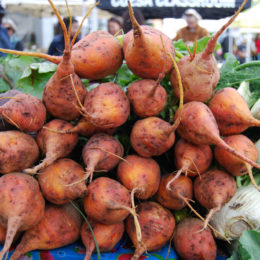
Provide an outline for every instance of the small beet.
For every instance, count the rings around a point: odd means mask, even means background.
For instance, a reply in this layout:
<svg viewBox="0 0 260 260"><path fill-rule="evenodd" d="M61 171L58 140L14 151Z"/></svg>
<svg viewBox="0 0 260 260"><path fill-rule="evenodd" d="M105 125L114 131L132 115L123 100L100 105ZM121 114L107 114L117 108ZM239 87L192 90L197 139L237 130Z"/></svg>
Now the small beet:
<svg viewBox="0 0 260 260"><path fill-rule="evenodd" d="M247 104L243 98L235 88L227 87L216 92L212 98L209 103L209 107L211 110L217 122L221 135L225 135L238 134L249 128L247 127L256 126L260 127L260 121L254 118L251 113Z"/></svg>
<svg viewBox="0 0 260 260"><path fill-rule="evenodd" d="M129 13L132 24L133 30L129 31L125 36L123 42L123 50L126 63L130 70L136 75L143 78L150 79L157 79L160 73L164 71L166 75L170 71L172 66L172 62L168 54L169 52L174 58L174 47L170 38L163 33L156 29L150 26L143 25L139 25L134 16L130 1L128 1Z"/></svg>
<svg viewBox="0 0 260 260"><path fill-rule="evenodd" d="M164 153L171 148L175 141L174 124L173 126L169 123L157 117L149 117L144 119L137 121L134 125L131 132L130 138L131 144L135 151L141 156L145 157L158 156Z"/></svg>
<svg viewBox="0 0 260 260"><path fill-rule="evenodd" d="M160 183L158 191L156 195L157 201L163 206L167 208L175 210L179 210L185 207L186 205L185 201L188 200L192 199L193 193L193 185L191 179L185 176L180 176L173 182L170 181L175 178L176 174L170 173L172 174L167 174L162 176Z"/></svg>
<svg viewBox="0 0 260 260"><path fill-rule="evenodd" d="M38 249L39 250L48 250L57 248L65 246L70 244L74 242L79 239L80 235L80 230L82 221L80 215L72 205L68 204L62 206L48 205L45 210L43 219L36 225L25 232L20 243L19 243L10 259L11 260L15 260L24 254L30 251Z"/></svg>
<svg viewBox="0 0 260 260"><path fill-rule="evenodd" d="M252 183L258 190L259 188L254 179L252 172L252 166L238 158L233 155L222 148L223 147L216 146L214 151L216 160L218 161L221 166L231 174L234 176L241 176L247 174L249 174ZM224 138L225 142L234 149L248 158L252 159L251 160L256 162L258 157L258 152L256 147L252 141L247 137L243 135L234 135Z"/></svg>
<svg viewBox="0 0 260 260"><path fill-rule="evenodd" d="M70 129L74 126L63 120L58 119L54 119L46 124L38 133L36 139L39 146L43 154L45 154L45 159L41 163L30 169L25 169L24 172L30 174L36 174L40 170L46 167L51 164L56 160L60 158L65 157L70 154L70 153L76 145L78 141L78 137L77 134L61 134L54 132L65 131ZM48 129L54 129L52 131Z"/></svg>
<svg viewBox="0 0 260 260"><path fill-rule="evenodd" d="M120 162L118 166L117 173L119 181L129 190L131 191L134 189L136 190L134 196L140 199L147 199L153 196L157 191L159 187L160 177L160 168L157 162L152 159L148 158L143 158L139 156L135 155L128 155L125 159L125 161Z"/></svg>
<svg viewBox="0 0 260 260"><path fill-rule="evenodd" d="M206 227L214 213L220 210L222 206L226 203L233 197L236 192L236 183L233 177L227 173L223 171L215 169L213 169L204 173L196 178L194 184L194 194L197 201L204 207L210 210L205 222L204 227Z"/></svg>
<svg viewBox="0 0 260 260"><path fill-rule="evenodd" d="M5 254L9 249L18 230L19 231L23 231L27 230L31 228L39 222L42 218L44 214L45 201L40 191L38 183L33 177L25 174L19 173L10 173L5 175L0 178L0 195L1 199L0 210L0 225L7 228L5 243L3 248L0 253L0 259L2 260Z"/></svg>
<svg viewBox="0 0 260 260"><path fill-rule="evenodd" d="M225 30L235 19L241 11L247 2L247 0L244 0L240 7L234 15L230 18L226 24L221 27L218 31L209 41L205 49L200 53L196 54L196 46L194 49L194 53L183 57L178 63L178 67L181 75L183 85L184 93L184 102L196 101L205 102L210 98L219 80L220 74L217 64L216 60L213 54L219 37ZM175 95L179 98L180 94L178 87L177 75L174 69L171 74L171 83L173 87Z"/></svg>
<svg viewBox="0 0 260 260"><path fill-rule="evenodd" d="M82 107L83 114L87 119L90 123L97 127L104 129L117 127L125 123L129 115L130 111L130 104L128 99L121 87L116 84L111 82L101 84L87 93L84 103L84 108Z"/></svg>
<svg viewBox="0 0 260 260"><path fill-rule="evenodd" d="M216 244L214 240L213 236L209 228L203 229L203 222L198 219L189 217L184 219L178 225L177 223L176 229L173 240L175 248L179 255L185 260L199 260L203 259L208 260L216 260L216 250L217 252Z"/></svg>
<svg viewBox="0 0 260 260"><path fill-rule="evenodd" d="M35 132L41 129L45 121L46 115L46 109L43 103L40 99L29 94L20 93L13 96L15 97L10 97L10 100L0 107L0 113L3 118L9 123L15 126L20 130L30 132Z"/></svg>
<svg viewBox="0 0 260 260"><path fill-rule="evenodd" d="M118 182L112 179L105 177L100 177L91 182L88 187L88 194L84 200L84 208L87 215L96 221L107 225L112 224L118 223L122 221L129 215L129 211L125 208L131 206L131 200L129 191L122 185Z"/></svg>
<svg viewBox="0 0 260 260"><path fill-rule="evenodd" d="M188 142L183 139L180 139L176 144L175 148L174 149L174 159L177 169L179 169L176 175L176 179L181 173L185 173L185 175L190 177L194 177L202 173L208 169L210 167L212 160L213 155L209 145L196 145Z"/></svg>
<svg viewBox="0 0 260 260"><path fill-rule="evenodd" d="M89 219L89 222L93 231L98 245L101 252L108 252L112 250L122 237L122 236L124 232L124 222L120 222L115 224L107 225L102 224L91 219ZM89 260L91 256L95 249L95 245L94 241L93 236L87 224L85 222L82 224L81 231L81 237L82 241L86 248L86 255L84 259L85 260Z"/></svg>
<svg viewBox="0 0 260 260"><path fill-rule="evenodd" d="M8 131L0 132L0 173L4 174L17 171L21 171L31 166L35 163L39 156L39 149L37 144L35 140L29 135L19 131L13 130Z"/></svg>
<svg viewBox="0 0 260 260"><path fill-rule="evenodd" d="M70 159L64 158L65 159L60 159L56 161L44 169L41 170L39 174L38 180L43 194L46 199L51 202L58 205L62 205L67 203L73 200L81 197L85 197L87 194L87 188L84 182L80 182L72 186L69 185L83 178L85 174L84 170L82 166Z"/></svg>
<svg viewBox="0 0 260 260"><path fill-rule="evenodd" d="M133 108L135 114L141 117L156 116L163 110L166 104L167 100L167 93L163 86L160 85L160 76L157 81L146 79L138 80L130 84L128 88L128 97Z"/></svg>
<svg viewBox="0 0 260 260"><path fill-rule="evenodd" d="M89 140L84 147L82 151L82 156L85 166L86 164L86 169L87 173L85 177L90 176L90 182L93 176L93 172L96 170L109 171L115 167L119 162L123 155L124 151L122 144L118 140L111 136L103 133L99 133L92 136Z"/></svg>
<svg viewBox="0 0 260 260"><path fill-rule="evenodd" d="M134 254L131 260L138 260L142 255L145 251L156 251L162 248L172 236L175 226L175 221L173 216L170 211L164 208L156 202L143 202L137 206L137 210L138 218L141 228L142 234L142 240L140 244L137 239L135 226L133 217L129 216L126 221L126 230L128 234L136 249Z"/></svg>

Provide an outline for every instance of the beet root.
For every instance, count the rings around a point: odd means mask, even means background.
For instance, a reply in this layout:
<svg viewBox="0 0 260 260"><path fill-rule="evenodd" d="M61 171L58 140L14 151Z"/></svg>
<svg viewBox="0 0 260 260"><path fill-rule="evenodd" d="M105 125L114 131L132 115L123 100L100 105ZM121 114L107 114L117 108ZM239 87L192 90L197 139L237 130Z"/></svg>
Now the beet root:
<svg viewBox="0 0 260 260"><path fill-rule="evenodd" d="M252 166L236 157L222 148L223 147L216 146L214 151L216 160L218 161L221 166L231 174L234 176L240 176L244 175L248 173L250 177L252 184L258 189L260 189L257 185L254 179L252 172ZM245 156L249 158L253 161L256 161L258 157L258 153L257 149L252 141L247 137L243 135L234 135L224 138L225 142L234 149Z"/></svg>
<svg viewBox="0 0 260 260"><path fill-rule="evenodd" d="M85 175L85 179L90 176L90 182L92 179L94 170L108 171L114 168L119 162L123 155L124 151L123 147L119 141L113 137L109 135L103 133L99 133L92 136L84 147L82 151L82 157L85 164L87 168L86 167L87 174Z"/></svg>
<svg viewBox="0 0 260 260"><path fill-rule="evenodd" d="M18 93L14 97L10 97L10 100L2 106L0 108L0 113L3 118L9 123L15 126L20 130L30 132L35 132L41 129L45 121L46 115L46 109L45 107L40 99L31 95L23 93Z"/></svg>
<svg viewBox="0 0 260 260"><path fill-rule="evenodd" d="M130 155L125 157L125 161L120 162L118 166L117 173L119 181L129 190L132 191L135 187L135 197L142 199L147 199L153 196L157 191L159 187L160 177L160 168L157 162L152 159L148 158L143 158L139 156L135 155Z"/></svg>
<svg viewBox="0 0 260 260"><path fill-rule="evenodd" d="M157 117L150 117L143 119L136 122L133 127L130 136L131 144L135 151L141 156L145 157L158 156L164 153L171 148L174 143L175 139L175 134L173 130L173 126L167 122Z"/></svg>
<svg viewBox="0 0 260 260"><path fill-rule="evenodd" d="M163 206L167 208L175 210L179 210L185 207L186 205L185 200L183 200L183 198L187 200L188 200L192 199L193 193L193 185L191 179L185 176L180 176L173 182L170 181L174 178L175 178L175 174L171 173L171 174L164 175L161 179L158 191L156 195L157 201Z"/></svg>
<svg viewBox="0 0 260 260"><path fill-rule="evenodd" d="M215 242L211 232L208 228L202 230L203 226L203 222L201 220L194 218L186 218L180 222L176 227L176 232L175 232L173 241L176 250L181 257L186 260L197 260L201 259L214 260L216 259L216 252L217 250Z"/></svg>
<svg viewBox="0 0 260 260"><path fill-rule="evenodd" d="M0 132L0 173L4 174L17 171L21 171L27 168L32 166L39 157L39 149L34 139L30 135L14 130L9 131Z"/></svg>
<svg viewBox="0 0 260 260"><path fill-rule="evenodd" d="M76 72L80 77L90 79L100 79L115 73L119 69L121 65L123 60L123 56L122 49L117 39L107 32L105 31L96 31L89 34L83 38L73 46L72 51L72 55L71 59L74 66Z"/></svg>
<svg viewBox="0 0 260 260"><path fill-rule="evenodd" d="M3 259L4 255L9 249L18 230L19 231L23 231L27 230L31 228L39 222L42 218L44 214L45 201L40 191L38 183L32 176L27 175L19 173L12 173L5 175L0 178L0 195L1 199L0 210L0 225L1 225L7 228L5 243L3 248L0 254L0 259Z"/></svg>
<svg viewBox="0 0 260 260"><path fill-rule="evenodd" d="M176 144L175 148L174 149L174 159L177 169L179 169L177 173L175 178L179 178L178 177L181 173L185 173L186 176L193 177L199 175L208 169L211 164L212 160L212 152L209 145L195 145L184 140L185 139L180 139Z"/></svg>
<svg viewBox="0 0 260 260"><path fill-rule="evenodd" d="M53 203L58 205L62 205L67 203L73 200L81 197L85 197L87 193L87 188L84 182L80 182L72 186L69 185L78 180L83 178L85 174L84 170L82 166L70 159L64 158L66 159L60 159L55 162L44 169L40 171L38 179L42 192L45 198L49 201Z"/></svg>
<svg viewBox="0 0 260 260"><path fill-rule="evenodd" d="M11 260L16 260L22 255L28 252L36 249L43 250L48 250L57 248L65 246L74 242L80 237L80 230L82 221L80 215L74 208L70 203L62 206L47 205L45 210L43 219L36 225L30 229L26 231L16 249L11 257Z"/></svg>
<svg viewBox="0 0 260 260"><path fill-rule="evenodd" d="M128 88L128 97L133 108L135 114L141 117L156 116L163 110L166 104L167 100L167 93L165 89L160 84L160 82L148 79L141 79L143 80L138 80L130 84Z"/></svg>
<svg viewBox="0 0 260 260"><path fill-rule="evenodd" d="M247 1L245 0L235 14L230 18L226 24L221 27L218 31L209 41L205 49L200 53L196 54L196 48L195 46L193 55L187 56L183 56L178 63L178 67L181 75L183 85L184 95L184 102L196 101L205 102L210 98L219 80L220 74L215 57L213 55L219 36L224 32L227 27L232 23L243 8ZM171 74L171 83L173 87L175 95L179 98L180 94L178 87L176 71L174 69Z"/></svg>
<svg viewBox="0 0 260 260"><path fill-rule="evenodd" d="M175 53L174 51L174 47L170 38L163 33L156 29L152 27L144 25L139 25L136 20L134 16L130 1L128 1L129 10L129 14L132 22L133 29L125 35L123 42L123 49L124 55L127 65L132 72L136 75L142 78L151 79L157 79L162 71L166 74L169 72L172 66L172 62L168 54L169 53L174 57ZM161 43L163 42L165 46Z"/></svg>
<svg viewBox="0 0 260 260"><path fill-rule="evenodd" d="M214 213L220 210L222 205L226 203L233 197L236 192L236 183L233 177L227 173L223 171L214 169L208 171L197 177L194 183L194 194L197 201L204 207L210 210L208 215L205 221L204 227L206 227Z"/></svg>
<svg viewBox="0 0 260 260"><path fill-rule="evenodd" d="M217 122L221 135L225 135L238 134L242 132L251 126L260 126L260 121L254 118L251 113L247 104L243 98L235 88L227 87L216 92L212 98L209 103L209 107L211 110Z"/></svg>
<svg viewBox="0 0 260 260"><path fill-rule="evenodd" d="M215 120L214 116L211 111L206 105L201 102L191 101L193 102L186 103L183 107L181 118L181 121L177 129L177 131L182 138L194 144L200 145L204 144L205 145L216 145L221 147L235 156L251 165L252 166L260 169L260 165L238 152L222 140L219 135L219 131L216 120ZM175 116L179 119L178 111Z"/></svg>
<svg viewBox="0 0 260 260"><path fill-rule="evenodd" d="M84 103L84 107L81 107L83 114L87 119L90 123L97 127L105 129L110 128L114 128L119 126L125 123L129 115L130 111L130 104L128 99L121 87L114 83L110 82L106 83L103 83L88 92L85 99Z"/></svg>
<svg viewBox="0 0 260 260"><path fill-rule="evenodd" d="M142 234L142 239L141 243L138 242L136 236L136 231L133 217L131 216L128 217L126 223L126 230L128 234L136 249L134 254L131 260L136 260L146 251L155 251L161 249L165 245L172 235L175 225L175 221L173 215L166 209L161 206L157 203L153 202L143 202L137 206L137 210L138 218L141 228Z"/></svg>
<svg viewBox="0 0 260 260"><path fill-rule="evenodd" d="M101 252L107 252L112 250L122 237L122 236L124 232L124 224L125 223L121 222L115 224L107 225L102 224L91 219L89 219L89 222L92 228L98 245ZM95 245L94 241L93 236L87 224L85 222L82 224L81 231L81 238L86 248L86 255L84 259L85 260L89 260L92 254L95 249Z"/></svg>
<svg viewBox="0 0 260 260"><path fill-rule="evenodd" d="M87 215L96 221L107 225L114 224L118 223L124 220L129 214L129 210L125 208L132 206L131 205L131 200L129 191L122 185L118 182L112 179L105 177L100 177L91 182L88 187L88 194L84 200L84 208Z"/></svg>
<svg viewBox="0 0 260 260"><path fill-rule="evenodd" d="M39 146L43 154L45 154L45 159L41 163L34 167L30 169L25 169L24 172L30 174L36 174L40 170L46 167L51 164L56 160L60 158L64 157L70 154L70 153L76 145L78 141L78 136L75 134L61 134L54 132L65 131L70 129L74 126L63 120L58 119L54 119L46 124L38 133L36 139ZM53 129L55 131L50 131L49 129Z"/></svg>

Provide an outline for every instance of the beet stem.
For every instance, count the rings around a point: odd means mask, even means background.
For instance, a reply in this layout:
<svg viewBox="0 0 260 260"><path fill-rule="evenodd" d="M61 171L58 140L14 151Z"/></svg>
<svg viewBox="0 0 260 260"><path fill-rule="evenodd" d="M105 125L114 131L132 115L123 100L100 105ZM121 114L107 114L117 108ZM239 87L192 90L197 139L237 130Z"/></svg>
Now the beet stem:
<svg viewBox="0 0 260 260"><path fill-rule="evenodd" d="M245 165L247 169L248 174L252 183L258 191L259 189L260 191L260 188L257 184L254 178L252 171L252 166L247 163L245 163Z"/></svg>
<svg viewBox="0 0 260 260"><path fill-rule="evenodd" d="M69 41L68 34L66 26L59 13L56 7L52 1L53 0L48 0L53 10L57 17L62 29L64 36L64 45L65 47L64 52L70 52L70 46Z"/></svg>
<svg viewBox="0 0 260 260"><path fill-rule="evenodd" d="M38 58L42 58L55 64L59 64L62 58L63 57L57 56L52 56L47 54L36 52L31 52L19 51L6 49L0 48L0 52L16 55L21 56L29 56Z"/></svg>
<svg viewBox="0 0 260 260"><path fill-rule="evenodd" d="M173 58L171 54L172 53L168 53L173 63L174 68L176 71L178 81L180 96L179 106L178 111L178 116L174 123L171 127L170 129L170 133L176 130L179 125L181 121L182 112L183 108L183 98L184 100L183 87L180 72L178 68L177 64Z"/></svg>
<svg viewBox="0 0 260 260"><path fill-rule="evenodd" d="M133 32L134 36L134 40L135 42L139 41L141 37L143 34L141 28L141 27L137 21L134 15L134 12L131 5L131 2L128 0L129 15L132 23Z"/></svg>
<svg viewBox="0 0 260 260"><path fill-rule="evenodd" d="M150 97L153 97L154 96L157 89L160 85L160 83L164 77L165 76L164 72L163 72L159 74L158 78L155 83L150 93L149 94Z"/></svg>
<svg viewBox="0 0 260 260"><path fill-rule="evenodd" d="M214 52L217 42L217 41L219 37L225 30L235 19L242 10L245 5L246 4L248 0L244 0L242 4L232 17L229 20L226 24L221 27L218 31L209 41L205 49L203 50L202 57L205 58L212 54Z"/></svg>
<svg viewBox="0 0 260 260"><path fill-rule="evenodd" d="M100 4L100 0L96 2L85 15L82 20L73 38L71 42L71 47L73 46L75 42L77 37L78 37L80 31L86 18L87 18L94 8Z"/></svg>
<svg viewBox="0 0 260 260"><path fill-rule="evenodd" d="M69 16L70 21L68 31L68 38L70 44L71 31L72 23L72 17L68 3L68 2L69 1L65 0L67 12Z"/></svg>
<svg viewBox="0 0 260 260"><path fill-rule="evenodd" d="M216 142L216 145L221 147L243 161L246 162L252 166L256 168L260 169L260 165L248 158L244 156L235 150L227 144L219 137Z"/></svg>
<svg viewBox="0 0 260 260"><path fill-rule="evenodd" d="M2 260L4 256L8 251L19 228L20 228L21 222L21 218L14 216L15 217L10 217L8 220L7 226L7 230L5 242L4 246L0 253L0 260Z"/></svg>

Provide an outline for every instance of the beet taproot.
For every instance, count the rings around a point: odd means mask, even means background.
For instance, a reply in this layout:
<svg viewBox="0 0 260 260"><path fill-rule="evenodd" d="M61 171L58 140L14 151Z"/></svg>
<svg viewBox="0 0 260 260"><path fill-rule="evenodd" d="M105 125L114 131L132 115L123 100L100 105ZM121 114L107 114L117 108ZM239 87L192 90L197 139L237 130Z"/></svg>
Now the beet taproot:
<svg viewBox="0 0 260 260"><path fill-rule="evenodd" d="M204 226L205 227L207 226L214 213L220 210L222 206L226 203L233 197L236 192L236 183L233 177L229 174L221 170L213 169L203 173L203 174L195 179L194 186L194 194L196 199L201 205L210 210L205 221Z"/></svg>
<svg viewBox="0 0 260 260"><path fill-rule="evenodd" d="M149 79L144 79L138 80L130 84L128 88L128 96L129 100L132 105L134 113L139 116L142 117L157 116L164 108L166 104L167 100L167 93L164 87L160 85L160 80L163 78L159 76L159 79L156 81Z"/></svg>
<svg viewBox="0 0 260 260"><path fill-rule="evenodd" d="M29 135L19 131L15 130L6 131L0 132L0 173L3 174L9 173L17 171L21 171L27 168L32 166L37 160L39 156L39 149L37 144L33 137Z"/></svg>
<svg viewBox="0 0 260 260"><path fill-rule="evenodd" d="M208 169L211 164L213 156L212 153L211 149L209 145L196 145L186 141L185 140L181 138L176 144L174 150L174 158L175 164L178 170L177 175L176 173L175 179L172 179L172 181L179 177L181 173L185 173L186 176L193 177L199 175Z"/></svg>
<svg viewBox="0 0 260 260"><path fill-rule="evenodd" d="M227 87L216 92L212 98L209 103L209 107L211 110L217 122L221 135L229 135L242 133L244 131L249 127L256 126L260 127L260 121L253 117L246 102L236 89L229 87Z"/></svg>
<svg viewBox="0 0 260 260"><path fill-rule="evenodd" d="M179 255L185 260L200 260L204 259L211 260L215 260L217 252L216 244L214 240L213 236L209 228L202 230L203 226L203 222L198 219L189 217L184 219L179 223L177 224L176 229L174 236L173 242L176 250Z"/></svg>
<svg viewBox="0 0 260 260"><path fill-rule="evenodd" d="M253 176L252 171L252 166L231 154L232 153L225 151L222 147L216 146L214 150L215 157L219 164L227 171L234 176L242 176L248 174L250 178L253 185L258 189L260 189L256 183ZM230 146L241 154L245 156L255 162L257 161L258 156L258 152L256 147L252 141L247 137L243 135L232 135L222 139Z"/></svg>
<svg viewBox="0 0 260 260"><path fill-rule="evenodd" d="M171 212L164 208L156 202L143 202L137 206L137 210L136 210L142 233L142 239L141 244L137 239L136 233L135 224L133 217L129 216L126 221L126 230L128 234L136 249L134 254L130 260L135 260L139 259L144 252L149 251L155 251L161 249L167 242L171 237L173 233L175 226L175 220Z"/></svg>
<svg viewBox="0 0 260 260"><path fill-rule="evenodd" d="M1 199L0 210L0 224L7 229L6 237L5 241L4 246L0 253L0 259L2 260L4 256L9 249L17 232L20 231L24 231L29 229L36 225L44 216L45 201L40 191L38 183L33 177L25 174L19 173L10 173L5 175L0 178L0 195Z"/></svg>
<svg viewBox="0 0 260 260"><path fill-rule="evenodd" d="M169 209L178 210L183 209L186 205L186 200L191 200L193 195L193 185L191 179L185 176L179 176L174 182L170 181L175 178L176 174L172 173L171 174L167 174L162 176L157 194L156 193L156 198L159 203L163 206Z"/></svg>
<svg viewBox="0 0 260 260"><path fill-rule="evenodd" d="M75 182L83 178L85 174L84 170L82 166L71 159L64 158L56 161L47 167L41 170L39 174L38 180L43 194L46 199L51 202L57 205L62 205L68 203L73 200L79 198L84 198L87 194L87 188L85 182L80 182L76 184L71 186L70 184Z"/></svg>
<svg viewBox="0 0 260 260"><path fill-rule="evenodd" d="M13 125L22 131L32 132L36 132L41 129L44 124L46 117L46 109L44 105L40 99L29 94L21 93L14 95L14 97L10 97L9 101L4 104L5 105L0 106L0 115L9 123Z"/></svg>
<svg viewBox="0 0 260 260"><path fill-rule="evenodd" d="M36 225L25 232L20 243L17 246L15 250L10 259L11 260L15 260L26 253L33 250L48 250L57 248L65 246L70 244L74 242L79 239L80 235L80 231L82 220L80 214L74 208L71 204L67 204L62 206L48 205L45 210L43 219Z"/></svg>
<svg viewBox="0 0 260 260"><path fill-rule="evenodd" d="M93 89L88 92L84 101L84 107L81 107L82 112L89 122L95 126L104 129L111 128L115 128L125 123L130 113L130 104L128 99L122 88L118 85L111 82L102 83Z"/></svg>
<svg viewBox="0 0 260 260"><path fill-rule="evenodd" d="M124 220L129 214L129 210L125 208L130 208L131 204L131 200L129 191L122 185L118 182L112 179L105 177L100 177L91 182L88 186L88 194L84 200L84 208L87 215L96 221L108 225L118 223Z"/></svg>
<svg viewBox="0 0 260 260"><path fill-rule="evenodd" d="M82 156L84 163L86 166L86 172L85 179L90 178L90 183L92 180L93 174L95 170L102 171L109 171L115 167L119 162L123 155L124 149L122 145L118 140L111 136L103 133L99 133L92 136L83 148L82 152Z"/></svg>
<svg viewBox="0 0 260 260"><path fill-rule="evenodd" d="M242 10L248 0L245 0L233 16L228 20L226 24L222 26L214 36L209 40L207 45L205 49L200 53L196 54L196 45L194 48L194 53L186 56L182 57L178 63L178 67L183 81L184 97L184 102L196 101L205 102L212 96L213 91L217 84L219 80L220 74L217 64L216 60L213 54L219 37L225 30L235 19ZM171 71L171 83L175 94L178 98L180 95L177 78L175 69Z"/></svg>
<svg viewBox="0 0 260 260"><path fill-rule="evenodd" d="M122 237L124 232L124 222L120 222L115 224L107 225L102 224L91 219L88 219L89 222L93 231L100 251L103 252L108 252L112 250ZM88 260L90 259L92 254L95 250L95 245L94 241L93 236L87 224L85 222L82 224L81 231L81 237L82 241L86 248L86 254L84 260Z"/></svg>
<svg viewBox="0 0 260 260"><path fill-rule="evenodd" d="M135 155L129 155L123 159L126 160L120 162L117 169L117 173L118 179L127 189L131 191L135 188L135 192L134 194L136 198L143 199L147 199L153 196L157 191L159 187L160 179L160 168L158 164L155 160L149 158L145 158Z"/></svg>
<svg viewBox="0 0 260 260"><path fill-rule="evenodd" d="M132 24L133 29L127 33L124 37L123 42L123 50L126 63L130 70L136 75L142 78L151 79L157 79L162 71L166 74L171 70L172 64L170 57L168 57L169 53L174 57L175 56L174 47L170 38L163 33L156 29L152 27L144 25L139 25L134 16L130 1L128 1L129 13ZM163 42L165 46L164 49Z"/></svg>
<svg viewBox="0 0 260 260"><path fill-rule="evenodd" d="M70 153L76 145L78 141L78 134L61 134L53 132L55 131L62 131L67 130L73 128L73 125L72 125L66 121L58 119L55 119L48 122L38 133L36 139L39 146L42 152L45 156L44 160L41 163L30 169L25 169L24 172L30 174L36 174L40 170L48 166L53 163L57 159L65 157L70 154ZM48 130L50 129L54 129L54 131Z"/></svg>

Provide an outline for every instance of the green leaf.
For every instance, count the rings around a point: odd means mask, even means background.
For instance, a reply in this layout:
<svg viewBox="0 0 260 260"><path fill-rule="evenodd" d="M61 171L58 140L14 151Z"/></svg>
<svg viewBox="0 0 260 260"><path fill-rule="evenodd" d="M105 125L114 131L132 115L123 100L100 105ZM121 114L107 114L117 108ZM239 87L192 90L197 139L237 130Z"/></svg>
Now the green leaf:
<svg viewBox="0 0 260 260"><path fill-rule="evenodd" d="M250 230L246 230L248 231L244 231L242 235L238 241L238 245L232 255L228 260L237 260L235 259L244 260L257 260L259 259L260 245L260 233L256 231Z"/></svg>
<svg viewBox="0 0 260 260"><path fill-rule="evenodd" d="M201 52L205 49L207 45L209 40L213 37L210 36L205 36L197 41L197 46L196 53L200 53ZM175 48L175 49L181 53L185 55L188 55L188 51L187 50L186 45L182 39L179 40L173 43ZM215 49L215 51L219 49L221 46L218 42ZM192 47L189 47L191 52L193 52L194 48L194 43Z"/></svg>

